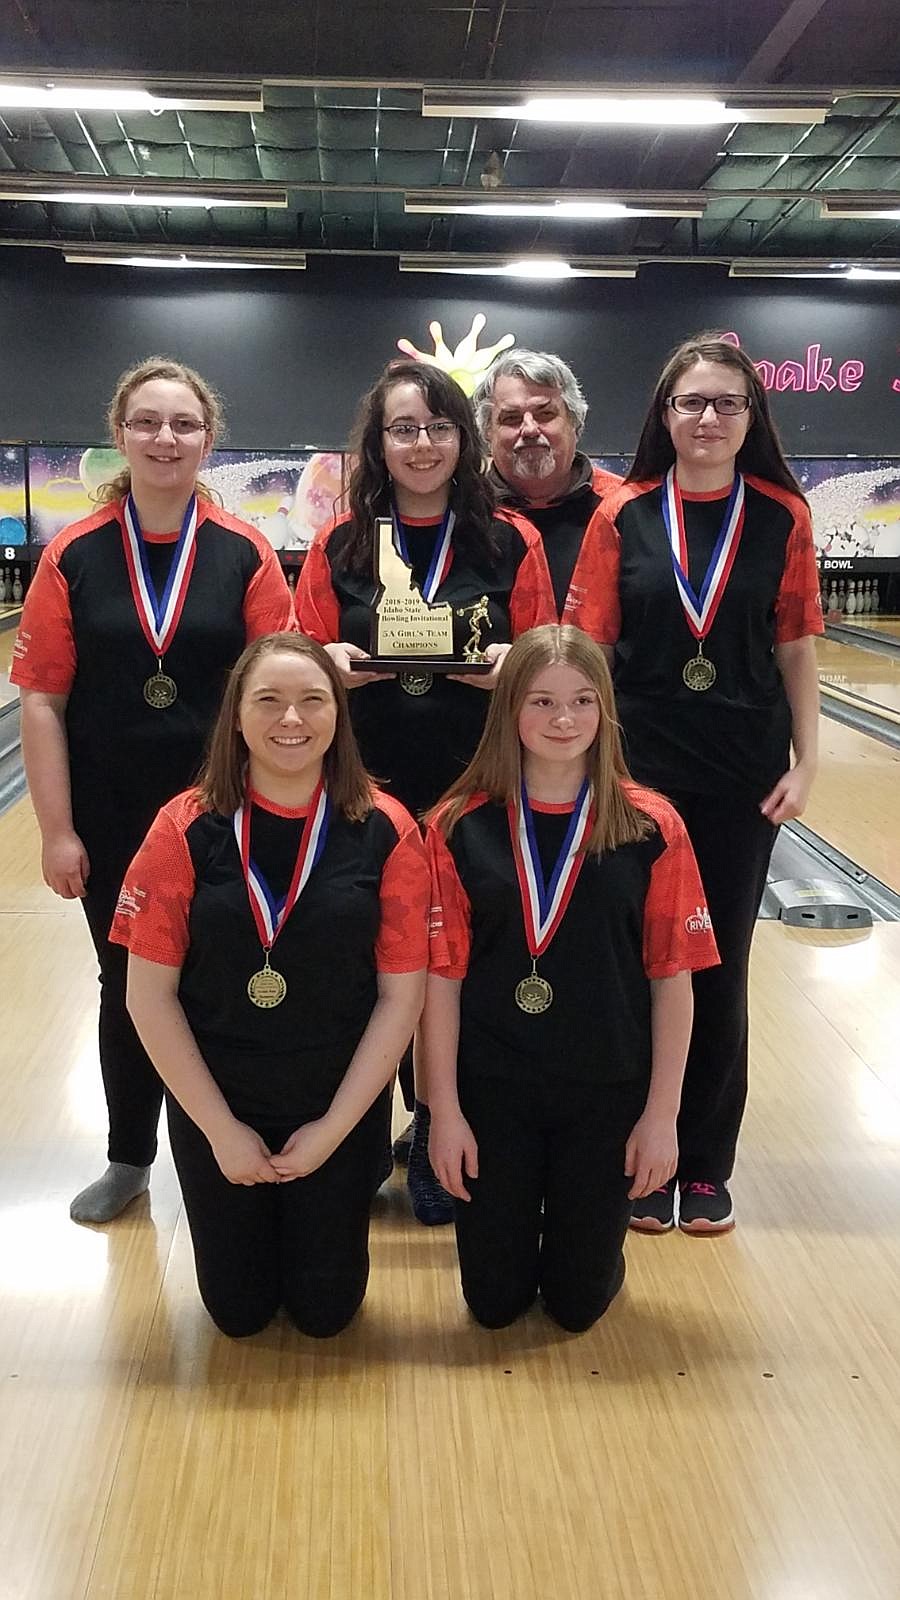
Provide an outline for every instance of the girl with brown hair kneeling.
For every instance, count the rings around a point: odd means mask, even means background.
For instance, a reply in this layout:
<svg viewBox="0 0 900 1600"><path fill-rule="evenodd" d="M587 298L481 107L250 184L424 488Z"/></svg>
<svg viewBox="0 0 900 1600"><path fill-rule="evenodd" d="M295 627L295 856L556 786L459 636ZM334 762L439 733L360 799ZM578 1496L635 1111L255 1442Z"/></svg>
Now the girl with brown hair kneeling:
<svg viewBox="0 0 900 1600"><path fill-rule="evenodd" d="M368 1274L368 1214L383 1148L387 1086L421 1012L426 958L427 865L418 827L400 804L373 788L358 756L340 677L324 649L299 635L279 634L258 640L244 652L231 675L199 786L164 805L127 873L110 937L129 948L128 1005L139 1035L166 1086L170 1138L193 1240L201 1297L220 1330L235 1337L260 1331L283 1305L301 1331L318 1337L337 1333L349 1322L364 1297Z"/></svg>

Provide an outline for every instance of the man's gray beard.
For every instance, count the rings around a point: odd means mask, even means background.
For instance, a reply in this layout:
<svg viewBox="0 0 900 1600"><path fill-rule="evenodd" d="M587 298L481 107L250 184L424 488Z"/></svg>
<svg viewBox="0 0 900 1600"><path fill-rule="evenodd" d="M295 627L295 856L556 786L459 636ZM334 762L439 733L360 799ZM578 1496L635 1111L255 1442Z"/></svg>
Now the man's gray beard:
<svg viewBox="0 0 900 1600"><path fill-rule="evenodd" d="M544 479L552 475L556 469L556 459L554 451L546 446L524 447L514 454L514 470L518 476L534 479ZM534 467L529 463L534 460Z"/></svg>

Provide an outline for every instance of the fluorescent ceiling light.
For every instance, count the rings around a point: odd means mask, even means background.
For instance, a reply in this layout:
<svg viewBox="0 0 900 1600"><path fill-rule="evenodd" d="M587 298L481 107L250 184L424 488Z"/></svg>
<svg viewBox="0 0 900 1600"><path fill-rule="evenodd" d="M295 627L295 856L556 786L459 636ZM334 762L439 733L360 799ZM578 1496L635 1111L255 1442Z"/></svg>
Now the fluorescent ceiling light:
<svg viewBox="0 0 900 1600"><path fill-rule="evenodd" d="M705 213L705 203L683 204L634 200L629 202L582 198L570 200L508 198L487 201L479 198L462 199L455 190L452 198L442 199L439 191L426 193L407 193L403 206L407 213L485 216L495 218L532 218L570 220L613 220L632 217L702 217Z"/></svg>
<svg viewBox="0 0 900 1600"><path fill-rule="evenodd" d="M401 255L399 265L401 271L496 276L525 280L551 282L586 277L635 277L637 266L629 263L621 264L586 258L569 261L558 258L533 256L512 260L500 257L454 254L446 255L424 253Z"/></svg>
<svg viewBox="0 0 900 1600"><path fill-rule="evenodd" d="M841 262L828 262L787 258L783 260L733 261L729 269L729 275L734 278L764 278L827 279L831 281L900 281L900 268L889 262L864 266Z"/></svg>
<svg viewBox="0 0 900 1600"><path fill-rule="evenodd" d="M104 253L97 249L90 251L74 251L70 249L65 251L64 260L71 264L81 264L182 270L189 269L216 270L306 270L306 256L300 251L290 260L285 253L281 258L277 255L237 253L233 256L176 253L168 254L129 254L111 251Z"/></svg>
<svg viewBox="0 0 900 1600"><path fill-rule="evenodd" d="M422 112L423 116L452 116L592 125L627 125L684 127L708 127L739 122L822 124L833 101L831 96L811 97L803 103L792 103L789 95L767 101L764 95L740 97L734 104L713 95L625 93L617 92L589 93L581 92L534 94L527 91L449 91L423 90Z"/></svg>
<svg viewBox="0 0 900 1600"><path fill-rule="evenodd" d="M168 110L250 111L264 109L261 85L221 85L115 82L99 88L94 81L88 82L60 77L49 80L8 80L0 82L0 108L23 109L101 111L144 111L156 114Z"/></svg>
<svg viewBox="0 0 900 1600"><path fill-rule="evenodd" d="M844 275L851 280L886 281L900 281L900 270L887 270L857 266L851 266Z"/></svg>
<svg viewBox="0 0 900 1600"><path fill-rule="evenodd" d="M37 183L32 180L20 183L0 175L0 200L102 206L158 207L164 209L197 209L257 207L283 209L288 205L288 191L263 185L244 188L239 186L212 188L198 185L195 192L185 186L175 186L168 192L164 186L151 186L147 189L126 185L109 184L102 187L71 187L71 180L66 180L58 186L43 180Z"/></svg>
<svg viewBox="0 0 900 1600"><path fill-rule="evenodd" d="M869 219L900 220L900 204L892 203L886 199L880 202L876 199L861 198L857 202L843 198L837 201L821 200L820 211L823 218L841 218L859 220Z"/></svg>

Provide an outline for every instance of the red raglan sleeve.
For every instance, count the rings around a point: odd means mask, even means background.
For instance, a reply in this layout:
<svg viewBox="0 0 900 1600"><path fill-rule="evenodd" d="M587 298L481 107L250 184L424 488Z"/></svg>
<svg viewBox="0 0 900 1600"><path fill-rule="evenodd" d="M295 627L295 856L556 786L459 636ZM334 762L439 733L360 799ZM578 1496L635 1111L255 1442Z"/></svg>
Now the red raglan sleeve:
<svg viewBox="0 0 900 1600"><path fill-rule="evenodd" d="M398 839L383 868L380 891L381 923L375 949L377 970L381 973L402 973L423 971L428 966L428 911L430 896L430 879L425 847L418 827L412 816L396 801L383 795L378 798L379 807L388 813L398 832Z"/></svg>
<svg viewBox="0 0 900 1600"><path fill-rule="evenodd" d="M776 602L776 643L785 643L825 632L821 606L819 578L810 515L805 505L800 504L787 543L785 564Z"/></svg>
<svg viewBox="0 0 900 1600"><path fill-rule="evenodd" d="M306 556L297 586L295 600L296 621L301 633L323 645L338 642L340 638L340 609L333 585L330 565L327 554L327 546L334 525L321 529L315 537Z"/></svg>
<svg viewBox="0 0 900 1600"><path fill-rule="evenodd" d="M26 596L21 620L13 651L10 681L21 688L37 690L50 694L69 695L75 678L77 661L68 585L58 564L60 550L65 547L54 540L43 552Z"/></svg>
<svg viewBox="0 0 900 1600"><path fill-rule="evenodd" d="M195 875L185 835L185 827L198 813L198 806L191 795L180 795L161 809L127 870L110 929L109 941L126 947L131 953L161 965L181 968L189 946L189 917L195 886Z"/></svg>
<svg viewBox="0 0 900 1600"><path fill-rule="evenodd" d="M245 640L247 644L266 634L275 632L296 631L292 596L276 553L264 538L260 535L254 542L261 556L260 564L245 591L243 611L245 627Z"/></svg>
<svg viewBox="0 0 900 1600"><path fill-rule="evenodd" d="M470 903L460 880L453 857L439 826L433 821L426 830L426 842L431 878L431 904L429 922L429 943L430 947L429 970L439 976L450 979L463 979L468 969L471 944L470 917Z"/></svg>
<svg viewBox="0 0 900 1600"><path fill-rule="evenodd" d="M631 796L657 822L666 846L653 865L644 909L643 958L646 975L651 979L668 978L684 970L695 971L719 964L719 956L696 861L683 821L673 807L660 796L638 791Z"/></svg>
<svg viewBox="0 0 900 1600"><path fill-rule="evenodd" d="M509 613L513 640L534 627L558 621L551 579L541 537L537 529L524 516L507 510L498 512L499 520L507 521L516 528L526 545L509 597Z"/></svg>
<svg viewBox="0 0 900 1600"><path fill-rule="evenodd" d="M622 629L619 592L620 537L613 518L602 504L594 513L586 529L563 611L563 622L579 627L602 645L614 646Z"/></svg>

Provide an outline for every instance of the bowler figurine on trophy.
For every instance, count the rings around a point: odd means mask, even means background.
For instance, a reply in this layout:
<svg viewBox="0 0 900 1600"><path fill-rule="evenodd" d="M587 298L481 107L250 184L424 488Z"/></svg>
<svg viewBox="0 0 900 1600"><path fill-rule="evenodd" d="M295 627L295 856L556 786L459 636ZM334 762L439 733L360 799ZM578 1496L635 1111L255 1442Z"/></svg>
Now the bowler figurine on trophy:
<svg viewBox="0 0 900 1600"><path fill-rule="evenodd" d="M466 607L458 608L456 614L468 618L470 634L461 654L455 652L453 630L454 607L448 603L432 603L424 598L413 577L412 569L396 548L392 519L377 519L375 547L378 589L373 612L371 656L350 661L352 671L399 673L402 687L410 694L425 694L431 687L434 674L484 674L491 671L493 662L486 660L481 645L481 630L490 624L487 595Z"/></svg>

